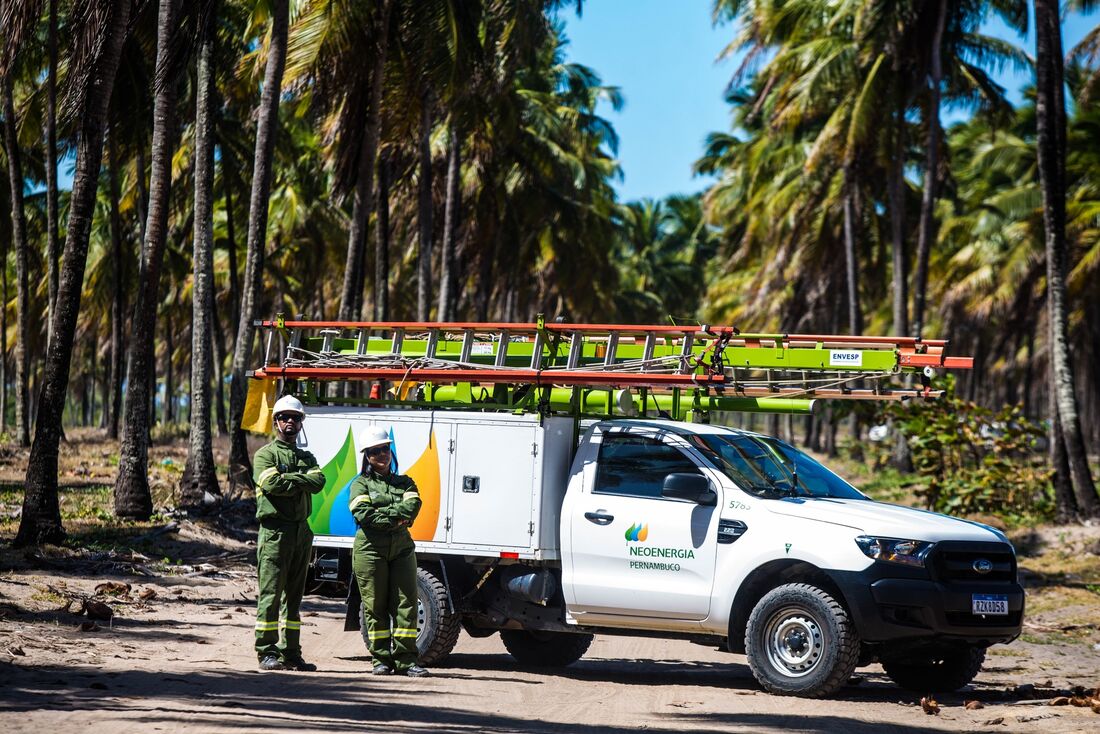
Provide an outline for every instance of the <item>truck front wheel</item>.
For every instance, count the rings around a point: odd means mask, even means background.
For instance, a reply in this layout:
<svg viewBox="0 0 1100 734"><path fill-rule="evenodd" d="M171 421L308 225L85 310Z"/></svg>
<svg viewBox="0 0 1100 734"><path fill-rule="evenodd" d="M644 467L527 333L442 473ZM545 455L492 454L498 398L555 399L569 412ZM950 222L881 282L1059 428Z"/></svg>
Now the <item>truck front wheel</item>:
<svg viewBox="0 0 1100 734"><path fill-rule="evenodd" d="M519 630L504 629L500 631L501 638L505 647L515 660L524 666L537 667L562 667L570 665L582 657L593 641L593 635L577 633Z"/></svg>
<svg viewBox="0 0 1100 734"><path fill-rule="evenodd" d="M827 592L809 584L787 584L771 590L757 603L748 620L745 639L746 656L754 676L764 689L772 693L816 698L830 695L846 683L856 667L860 650L860 641L845 609Z"/></svg>
<svg viewBox="0 0 1100 734"><path fill-rule="evenodd" d="M986 652L984 648L964 645L948 648L909 653L903 658L885 658L880 662L888 676L897 684L906 689L923 692L953 692L969 684L979 672L984 662Z"/></svg>

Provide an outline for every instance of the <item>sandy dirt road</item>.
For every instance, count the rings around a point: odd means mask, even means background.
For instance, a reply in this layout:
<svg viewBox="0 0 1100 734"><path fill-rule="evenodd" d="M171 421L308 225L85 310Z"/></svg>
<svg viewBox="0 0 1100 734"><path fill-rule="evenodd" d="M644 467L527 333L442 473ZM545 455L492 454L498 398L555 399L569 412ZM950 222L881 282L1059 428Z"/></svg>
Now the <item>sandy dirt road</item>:
<svg viewBox="0 0 1100 734"><path fill-rule="evenodd" d="M551 672L518 669L496 636L476 640L463 634L453 656L428 679L368 676L370 661L357 633L344 633L340 601L307 596L303 642L307 658L320 665L316 673L259 673L251 645L254 584L245 570L228 579L159 577L133 586L131 594L113 605L119 610L112 625L82 632L80 618L48 608L32 613L44 587L89 594L98 580L25 572L0 579L0 732L217 732L288 731L301 732L582 732L598 734L649 732L930 732L949 731L1096 732L1100 717L1086 709L1021 703L1003 691L1025 681L1042 684L1056 665L1053 686L1092 685L1100 666L1100 652L1066 653L1047 646L1004 647L991 657L974 688L958 695L940 697L941 713L929 716L917 705L920 696L892 687L876 666L860 672L861 681L826 702L765 695L754 681L743 658L685 642L599 636L584 659L568 669ZM965 710L965 700L981 700L983 709ZM152 588L157 596L140 602L139 592Z"/></svg>

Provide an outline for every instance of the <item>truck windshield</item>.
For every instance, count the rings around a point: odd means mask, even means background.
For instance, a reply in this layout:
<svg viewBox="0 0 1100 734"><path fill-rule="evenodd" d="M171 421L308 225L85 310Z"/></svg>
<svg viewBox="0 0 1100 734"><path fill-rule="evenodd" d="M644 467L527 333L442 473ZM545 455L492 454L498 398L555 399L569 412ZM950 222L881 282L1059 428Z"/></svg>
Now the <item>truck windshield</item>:
<svg viewBox="0 0 1100 734"><path fill-rule="evenodd" d="M688 437L689 442L741 488L761 496L799 496L850 499L867 499L867 497L810 456L774 438L741 434L696 434Z"/></svg>

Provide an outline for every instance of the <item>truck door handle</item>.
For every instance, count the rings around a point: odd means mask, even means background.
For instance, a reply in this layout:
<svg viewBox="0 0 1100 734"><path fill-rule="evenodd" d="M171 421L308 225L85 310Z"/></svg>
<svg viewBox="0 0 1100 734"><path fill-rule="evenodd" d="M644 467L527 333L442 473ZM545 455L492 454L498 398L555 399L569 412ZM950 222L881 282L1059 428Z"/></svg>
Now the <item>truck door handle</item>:
<svg viewBox="0 0 1100 734"><path fill-rule="evenodd" d="M601 512L587 512L583 515L586 519L598 525L604 526L610 524L614 519L613 515L604 514Z"/></svg>

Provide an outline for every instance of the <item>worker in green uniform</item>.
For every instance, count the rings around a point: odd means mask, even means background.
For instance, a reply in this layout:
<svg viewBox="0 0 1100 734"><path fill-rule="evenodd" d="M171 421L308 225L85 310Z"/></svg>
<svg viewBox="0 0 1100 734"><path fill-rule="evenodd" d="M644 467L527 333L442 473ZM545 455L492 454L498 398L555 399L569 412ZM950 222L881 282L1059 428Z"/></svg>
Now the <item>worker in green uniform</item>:
<svg viewBox="0 0 1100 734"><path fill-rule="evenodd" d="M352 483L349 496L349 509L358 526L353 546L352 565L362 599L368 646L373 659L373 675L399 674L414 677L426 677L430 672L417 664L417 565L414 542L409 530L422 505L414 480L393 470L389 433L378 426L364 430L359 442L364 456L361 473Z"/></svg>
<svg viewBox="0 0 1100 734"><path fill-rule="evenodd" d="M281 670L314 671L317 666L303 661L300 643L300 604L305 588L313 536L308 524L313 494L324 488L325 477L314 456L295 445L306 414L300 401L289 395L278 399L273 410L277 439L257 450L253 462L259 532L257 546L258 595L255 645L261 671Z"/></svg>

